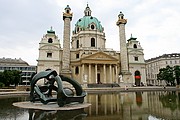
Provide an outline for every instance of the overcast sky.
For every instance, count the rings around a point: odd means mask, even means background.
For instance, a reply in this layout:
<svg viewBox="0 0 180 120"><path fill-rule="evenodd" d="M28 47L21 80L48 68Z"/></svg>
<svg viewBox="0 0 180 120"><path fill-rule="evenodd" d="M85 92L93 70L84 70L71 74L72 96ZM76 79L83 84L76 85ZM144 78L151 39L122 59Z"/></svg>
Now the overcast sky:
<svg viewBox="0 0 180 120"><path fill-rule="evenodd" d="M61 46L62 48L63 34L63 22L62 13L64 12L64 8L68 5L70 6L73 13L73 17L71 26L71 30L74 30L75 24L78 20L84 16L84 10L86 7L88 2L89 6L92 11L92 16L97 18L101 23L104 28L106 37L106 48L112 48L117 51L119 51L119 37L118 27L115 25L118 19L118 15L121 10L124 14L124 16L128 21L126 25L126 39L130 38L131 34L139 40L144 50L144 54L145 59L149 59L155 57L157 57L163 54L176 53L180 53L180 0L0 0L0 58L20 58L27 62L31 65L37 65L37 61L39 53L38 49L39 47L39 43L42 37L46 32L52 26L59 38L61 42Z"/></svg>

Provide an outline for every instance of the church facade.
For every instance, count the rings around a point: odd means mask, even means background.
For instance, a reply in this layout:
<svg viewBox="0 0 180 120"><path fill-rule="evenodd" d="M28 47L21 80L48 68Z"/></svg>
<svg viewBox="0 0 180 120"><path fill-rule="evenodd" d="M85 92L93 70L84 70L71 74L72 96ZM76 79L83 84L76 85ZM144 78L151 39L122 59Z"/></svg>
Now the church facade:
<svg viewBox="0 0 180 120"><path fill-rule="evenodd" d="M75 28L71 32L71 24L72 16L71 9L68 4L63 14L64 27L63 40L63 47L61 46L60 41L54 30L50 29L42 38L39 44L39 55L37 67L37 72L43 71L47 69L52 69L56 70L59 74L63 74L71 77L76 80L81 84L109 84L116 83L120 85L120 86L125 85L131 86L133 85L140 86L142 83L146 85L146 77L145 68L144 53L139 41L132 37L126 41L125 30L125 25L127 22L122 11L118 16L118 20L116 23L119 28L120 52L118 52L112 49L107 49L105 45L106 41L104 29L99 20L91 15L91 8L87 5L84 11L84 16L76 21Z"/></svg>

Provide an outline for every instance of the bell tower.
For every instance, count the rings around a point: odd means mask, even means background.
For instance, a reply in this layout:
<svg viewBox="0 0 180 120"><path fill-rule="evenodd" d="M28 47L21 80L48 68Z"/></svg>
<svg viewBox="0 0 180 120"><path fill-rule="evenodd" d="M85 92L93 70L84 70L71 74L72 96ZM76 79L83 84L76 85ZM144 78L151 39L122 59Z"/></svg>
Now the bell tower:
<svg viewBox="0 0 180 120"><path fill-rule="evenodd" d="M39 44L39 56L37 62L38 62L37 67L37 72L43 71L47 69L51 69L56 70L59 74L60 70L60 61L59 63L60 59L60 55L59 57L60 52L59 50L61 49L60 40L59 41L58 37L55 32L52 28L51 26L50 30L47 30L47 33L44 35L43 36Z"/></svg>
<svg viewBox="0 0 180 120"><path fill-rule="evenodd" d="M127 19L124 19L124 15L121 11L120 14L118 16L118 20L116 24L119 28L119 32L120 46L120 61L121 65L120 63L121 66L120 75L122 75L122 80L126 83L130 83L130 77L131 73L129 71L128 63L127 48L126 40L125 31L125 24L127 23Z"/></svg>
<svg viewBox="0 0 180 120"><path fill-rule="evenodd" d="M70 64L70 36L71 26L70 28L72 17L71 9L68 4L66 8L65 7L65 12L63 13L64 27L63 42L63 48L62 63L62 69L61 74L63 74L69 76L71 75Z"/></svg>

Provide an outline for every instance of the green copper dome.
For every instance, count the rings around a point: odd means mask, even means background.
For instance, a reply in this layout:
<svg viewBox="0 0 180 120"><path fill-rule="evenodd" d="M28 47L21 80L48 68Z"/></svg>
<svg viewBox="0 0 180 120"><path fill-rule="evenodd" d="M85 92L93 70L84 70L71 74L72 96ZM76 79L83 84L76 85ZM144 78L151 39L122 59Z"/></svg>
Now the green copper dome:
<svg viewBox="0 0 180 120"><path fill-rule="evenodd" d="M78 31L89 30L94 30L98 31L103 32L103 28L101 24L100 25L100 21L96 18L91 16L91 11L87 3L87 6L85 10L84 11L85 16L83 18L79 19L75 25L75 33L80 32Z"/></svg>
<svg viewBox="0 0 180 120"><path fill-rule="evenodd" d="M84 17L78 20L76 24L75 23L76 28L83 30L89 29L93 30L93 29L97 30L101 32L103 31L103 28L101 24L100 25L100 21L98 21L98 19L94 17L90 16L84 16ZM91 27L91 25L94 25L94 27Z"/></svg>

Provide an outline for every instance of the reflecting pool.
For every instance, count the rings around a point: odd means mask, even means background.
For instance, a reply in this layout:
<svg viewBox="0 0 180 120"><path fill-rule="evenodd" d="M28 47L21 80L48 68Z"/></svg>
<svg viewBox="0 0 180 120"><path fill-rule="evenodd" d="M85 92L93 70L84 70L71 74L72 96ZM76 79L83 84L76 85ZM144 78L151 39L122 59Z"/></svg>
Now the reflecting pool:
<svg viewBox="0 0 180 120"><path fill-rule="evenodd" d="M35 110L31 110L19 108L12 106L12 103L20 101L26 101L30 100L28 96L0 96L0 120L180 120L180 92L176 91L159 91L157 92L124 92L102 93L89 93L85 98L85 102L93 104L89 107L84 109L69 111L49 111Z"/></svg>

